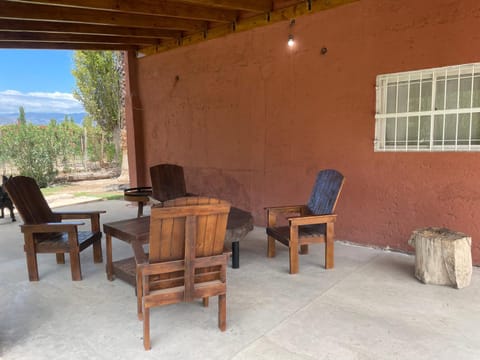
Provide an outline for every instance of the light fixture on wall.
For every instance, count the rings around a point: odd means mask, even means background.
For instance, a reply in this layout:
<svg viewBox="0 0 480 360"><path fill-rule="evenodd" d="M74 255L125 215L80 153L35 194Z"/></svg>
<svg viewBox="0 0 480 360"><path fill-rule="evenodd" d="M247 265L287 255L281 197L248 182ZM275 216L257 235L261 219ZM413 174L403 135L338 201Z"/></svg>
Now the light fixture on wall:
<svg viewBox="0 0 480 360"><path fill-rule="evenodd" d="M289 32L287 44L289 47L293 47L295 43L294 36L292 33L292 29L295 24L295 19L291 19L289 26L290 29Z"/></svg>
<svg viewBox="0 0 480 360"><path fill-rule="evenodd" d="M288 39L287 44L289 47L293 47L295 43L294 38L295 37L291 34L290 33Z"/></svg>

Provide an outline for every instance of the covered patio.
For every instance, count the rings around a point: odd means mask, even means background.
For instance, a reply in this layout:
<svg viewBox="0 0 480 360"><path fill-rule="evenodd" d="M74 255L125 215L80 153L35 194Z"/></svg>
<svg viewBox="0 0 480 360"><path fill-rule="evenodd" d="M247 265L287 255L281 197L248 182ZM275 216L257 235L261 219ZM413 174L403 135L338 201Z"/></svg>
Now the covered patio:
<svg viewBox="0 0 480 360"><path fill-rule="evenodd" d="M426 226L443 226L471 235L473 264L480 265L480 216L478 179L480 166L478 152L438 152L376 151L375 113L376 75L397 72L479 62L480 38L476 35L480 8L475 0L456 2L446 0L387 2L380 0L340 1L306 1L194 0L158 2L145 1L4 1L0 6L0 48L87 49L111 49L128 51L126 112L131 186L150 186L149 167L163 162L183 165L188 189L193 193L218 197L252 213L256 227L241 244L241 269L228 268L227 331L221 334L215 323L216 300L208 307L181 304L152 310L152 351L142 350L142 324L137 319L133 287L119 280L107 282L104 264L93 264L89 250L82 253L83 282L71 282L68 264L60 268L49 255L39 256L40 282L28 282L21 238L17 224L1 221L0 256L1 284L0 355L7 359L161 358L198 359L479 359L480 351L479 315L480 273L475 266L470 286L458 291L449 287L424 285L413 277L414 258L407 242L412 230ZM337 209L335 268L323 269L323 246L312 246L309 255L302 256L300 273L288 275L288 250L279 246L276 258L266 258L265 206L305 203L318 170L336 168L347 178ZM84 204L81 208L106 209L102 223L136 217L136 209L123 201ZM113 247L115 258L131 256L131 247L116 240ZM286 41L293 37L296 43L291 49Z"/></svg>
<svg viewBox="0 0 480 360"><path fill-rule="evenodd" d="M480 352L480 335L478 328L480 285L480 272L474 267L471 285L461 290L444 286L424 285L413 277L414 256L355 246L338 239L336 246L336 267L330 271L323 268L323 246L312 247L309 255L302 256L301 272L294 276L288 275L288 249L279 247L276 258L267 258L265 228L258 227L242 241L240 270L228 267L227 330L223 333L218 330L216 322L216 299L212 299L209 308L203 308L200 302L159 307L152 311L152 351L145 352L142 345L142 322L137 319L134 288L118 279L111 282L106 279L105 264L93 264L91 251L82 252L83 281L71 282L69 263L57 266L53 255L39 255L40 282L28 282L19 224L1 219L0 289L0 356L5 359L295 359L477 359ZM63 209L104 209L108 212L101 218L103 223L136 216L136 208L120 199L72 206ZM129 245L117 240L113 243L114 258L133 256Z"/></svg>

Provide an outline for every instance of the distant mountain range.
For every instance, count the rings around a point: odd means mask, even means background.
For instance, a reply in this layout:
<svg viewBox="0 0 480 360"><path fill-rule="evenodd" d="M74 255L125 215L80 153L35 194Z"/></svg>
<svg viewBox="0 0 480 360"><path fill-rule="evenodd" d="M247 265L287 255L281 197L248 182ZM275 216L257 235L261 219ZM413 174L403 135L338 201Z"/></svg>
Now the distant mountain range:
<svg viewBox="0 0 480 360"><path fill-rule="evenodd" d="M71 114L55 113L44 113L26 112L25 117L27 121L36 125L48 125L51 119L55 119L58 123L64 120L65 116L73 117L75 123L81 125L85 116L88 114L86 113L75 113ZM18 113L11 113L1 114L0 112L0 125L14 124L17 120L19 115Z"/></svg>

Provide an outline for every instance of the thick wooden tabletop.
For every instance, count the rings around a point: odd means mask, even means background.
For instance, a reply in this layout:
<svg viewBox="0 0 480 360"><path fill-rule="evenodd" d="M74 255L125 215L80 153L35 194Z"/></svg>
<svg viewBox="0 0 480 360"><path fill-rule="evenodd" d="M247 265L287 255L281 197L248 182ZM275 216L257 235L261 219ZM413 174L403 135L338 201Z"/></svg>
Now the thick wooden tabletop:
<svg viewBox="0 0 480 360"><path fill-rule="evenodd" d="M144 217L139 217L130 219L107 223L103 224L103 229L104 233L112 236L120 240L130 243L134 241L139 241L143 243L147 243L149 238L149 231L150 219L149 215Z"/></svg>
<svg viewBox="0 0 480 360"><path fill-rule="evenodd" d="M149 235L150 216L146 216L102 224L104 233L112 236L120 240L130 243L134 241L139 241L143 243L148 243ZM227 226L226 240L238 241L250 231L253 229L253 217L249 212L233 207L232 207L229 214Z"/></svg>

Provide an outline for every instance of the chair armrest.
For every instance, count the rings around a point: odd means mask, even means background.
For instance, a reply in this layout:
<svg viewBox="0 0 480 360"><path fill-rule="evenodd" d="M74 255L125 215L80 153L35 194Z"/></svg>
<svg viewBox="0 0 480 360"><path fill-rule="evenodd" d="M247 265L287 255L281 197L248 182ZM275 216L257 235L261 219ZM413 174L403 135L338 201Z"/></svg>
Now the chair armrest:
<svg viewBox="0 0 480 360"><path fill-rule="evenodd" d="M302 210L306 209L306 205L288 205L284 206L281 206L265 207L265 210L270 213L274 214L291 213L296 212L300 213Z"/></svg>
<svg viewBox="0 0 480 360"><path fill-rule="evenodd" d="M99 215L107 212L104 210L99 210L97 211L67 211L53 212L54 214L59 216L63 219L90 219L95 216L99 216Z"/></svg>
<svg viewBox="0 0 480 360"><path fill-rule="evenodd" d="M328 223L334 223L336 220L337 215L335 214L327 214L325 215L316 215L293 217L288 218L290 225L298 226L303 225L321 224Z"/></svg>
<svg viewBox="0 0 480 360"><path fill-rule="evenodd" d="M286 206L282 206L266 207L267 213L267 227L272 227L276 226L277 222L277 216L282 215L288 214L295 213L301 216L301 215L305 213L308 209L306 205L288 205Z"/></svg>
<svg viewBox="0 0 480 360"><path fill-rule="evenodd" d="M142 242L134 241L131 244L134 254L135 261L137 265L144 264L148 263L148 258L146 254L141 243Z"/></svg>
<svg viewBox="0 0 480 360"><path fill-rule="evenodd" d="M84 222L78 221L71 221L69 222L47 223L22 225L20 226L23 233L41 233L62 232L69 232L76 229L79 226L84 224Z"/></svg>
<svg viewBox="0 0 480 360"><path fill-rule="evenodd" d="M61 217L61 219L90 219L91 225L91 231L95 233L100 232L100 214L105 213L105 210L96 210L92 211L66 211L54 212L54 214Z"/></svg>

